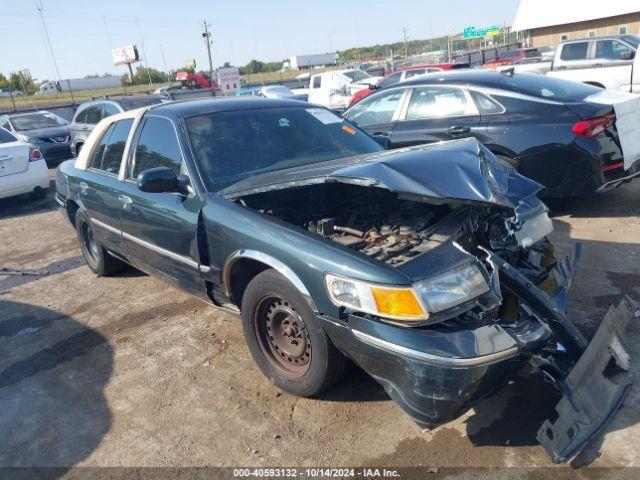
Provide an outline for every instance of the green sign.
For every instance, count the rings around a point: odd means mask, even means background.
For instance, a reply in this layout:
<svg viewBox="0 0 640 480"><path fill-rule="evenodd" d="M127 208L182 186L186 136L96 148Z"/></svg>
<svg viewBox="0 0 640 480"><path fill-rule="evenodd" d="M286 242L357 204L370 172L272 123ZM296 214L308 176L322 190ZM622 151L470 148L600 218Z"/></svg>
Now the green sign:
<svg viewBox="0 0 640 480"><path fill-rule="evenodd" d="M477 28L473 26L466 27L463 32L463 38L472 38L490 36L495 36L500 34L501 27L498 25L493 25L493 26Z"/></svg>

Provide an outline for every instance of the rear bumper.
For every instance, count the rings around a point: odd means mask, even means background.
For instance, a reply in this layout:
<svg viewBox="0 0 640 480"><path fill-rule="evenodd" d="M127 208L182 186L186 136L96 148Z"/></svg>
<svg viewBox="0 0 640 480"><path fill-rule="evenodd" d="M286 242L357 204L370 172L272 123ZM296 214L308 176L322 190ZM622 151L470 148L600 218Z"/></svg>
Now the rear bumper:
<svg viewBox="0 0 640 480"><path fill-rule="evenodd" d="M54 163L58 163L65 160L73 158L73 155L71 151L70 145L68 144L38 144L38 147L42 153L46 161L50 164Z"/></svg>
<svg viewBox="0 0 640 480"><path fill-rule="evenodd" d="M50 183L49 176L49 172L45 160L36 160L38 161L29 162L27 170L23 172L0 177L0 198L6 198L32 192L37 189L47 189Z"/></svg>

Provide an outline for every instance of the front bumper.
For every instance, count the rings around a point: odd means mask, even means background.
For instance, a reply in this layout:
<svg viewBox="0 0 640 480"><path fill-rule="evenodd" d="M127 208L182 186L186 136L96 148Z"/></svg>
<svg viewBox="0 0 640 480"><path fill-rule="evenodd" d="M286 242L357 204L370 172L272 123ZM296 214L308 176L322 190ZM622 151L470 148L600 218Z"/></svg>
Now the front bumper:
<svg viewBox="0 0 640 480"><path fill-rule="evenodd" d="M468 320L461 323L447 322L424 328L405 328L391 325L357 314L350 314L345 322L324 318L327 331L335 345L379 382L394 401L423 428L431 428L456 418L478 400L493 394L527 363L537 366L565 395L557 407L559 418L553 425L547 420L539 431L539 440L557 463L561 462L578 452L615 412L629 387L610 383L603 372L612 356L616 361L625 357L621 333L629 319L640 316L640 309L628 298L613 313L608 313L593 341L589 345L564 315L568 290L575 272L579 251L577 247L575 257L559 261L551 273L555 287L549 294L519 276L518 271L496 255L490 254L491 260L499 270L502 287L519 298L530 311L530 318L521 322L495 322L476 325ZM554 356L546 353L553 349Z"/></svg>

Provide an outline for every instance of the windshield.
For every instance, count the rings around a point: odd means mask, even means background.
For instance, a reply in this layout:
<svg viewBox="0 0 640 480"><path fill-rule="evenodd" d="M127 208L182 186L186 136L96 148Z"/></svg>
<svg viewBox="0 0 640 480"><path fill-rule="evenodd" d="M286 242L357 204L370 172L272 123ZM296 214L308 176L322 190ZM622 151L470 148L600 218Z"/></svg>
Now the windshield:
<svg viewBox="0 0 640 480"><path fill-rule="evenodd" d="M349 77L353 82L357 82L371 77L370 75L362 71L358 70L353 70L355 71L342 72L345 76Z"/></svg>
<svg viewBox="0 0 640 480"><path fill-rule="evenodd" d="M15 131L22 131L46 128L56 127L68 125L68 122L64 119L50 112L37 112L39 113L23 114L10 117L10 120Z"/></svg>
<svg viewBox="0 0 640 480"><path fill-rule="evenodd" d="M515 74L513 76L503 75L501 83L505 88L536 97L560 101L576 101L581 100L588 96L602 92L601 88L596 87L582 83L563 80L539 75Z"/></svg>
<svg viewBox="0 0 640 480"><path fill-rule="evenodd" d="M208 190L218 191L249 176L305 165L309 165L335 159L381 151L382 147L369 137L347 122L327 110L317 107L290 107L286 108L264 108L212 113L186 118L187 132Z"/></svg>
<svg viewBox="0 0 640 480"><path fill-rule="evenodd" d="M633 46L633 47L638 48L638 47L640 43L640 37L633 35L623 35L621 38Z"/></svg>

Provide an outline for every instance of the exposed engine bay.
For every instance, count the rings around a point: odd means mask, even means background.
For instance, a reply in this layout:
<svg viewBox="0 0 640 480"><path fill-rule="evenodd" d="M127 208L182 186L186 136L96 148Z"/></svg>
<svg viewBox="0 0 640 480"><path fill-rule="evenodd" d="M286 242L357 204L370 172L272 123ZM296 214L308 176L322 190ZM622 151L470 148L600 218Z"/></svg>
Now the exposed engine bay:
<svg viewBox="0 0 640 480"><path fill-rule="evenodd" d="M468 206L460 204L436 204L400 198L397 193L379 188L336 183L325 183L284 190L262 193L241 198L243 205L297 226L360 252L374 259L395 266L400 265L434 248L446 239L459 241L471 251L477 251L477 246L506 248L517 246L515 236L509 233L507 226L513 214L509 209L494 207Z"/></svg>

